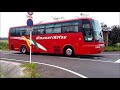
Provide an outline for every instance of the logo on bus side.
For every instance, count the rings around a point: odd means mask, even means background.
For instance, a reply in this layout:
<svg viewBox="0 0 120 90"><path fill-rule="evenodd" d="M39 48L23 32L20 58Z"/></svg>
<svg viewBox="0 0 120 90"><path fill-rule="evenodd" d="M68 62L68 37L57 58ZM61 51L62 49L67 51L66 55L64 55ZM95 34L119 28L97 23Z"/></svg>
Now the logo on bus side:
<svg viewBox="0 0 120 90"><path fill-rule="evenodd" d="M49 39L66 39L67 37L68 36L63 36L59 35L61 36L52 36L44 37L38 36L37 35L36 40L40 40Z"/></svg>
<svg viewBox="0 0 120 90"><path fill-rule="evenodd" d="M41 49L45 51L47 51L47 49L45 47L38 43L33 40L32 38L31 42L30 39L28 39L24 36L20 37L10 37L10 39L14 39L27 41L26 42L27 44L30 49L30 42L34 45L35 45L36 49L40 48Z"/></svg>

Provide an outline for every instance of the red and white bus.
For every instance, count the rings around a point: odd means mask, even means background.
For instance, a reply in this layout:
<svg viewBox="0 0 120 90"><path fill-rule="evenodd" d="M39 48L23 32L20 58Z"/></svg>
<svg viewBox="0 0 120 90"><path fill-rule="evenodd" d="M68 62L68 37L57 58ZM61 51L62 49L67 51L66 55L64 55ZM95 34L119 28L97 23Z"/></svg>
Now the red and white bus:
<svg viewBox="0 0 120 90"><path fill-rule="evenodd" d="M68 56L77 55L96 54L103 52L105 47L103 39L103 35L101 26L98 21L91 18L76 18L78 19L63 20L51 22L35 24L33 27L32 36L32 41L30 41L30 40L28 28L27 26L11 27L9 31L9 43L8 45L10 50L21 51L19 52L26 53L30 51L30 42L32 43L32 52L37 53L42 53L59 54L63 54Z"/></svg>

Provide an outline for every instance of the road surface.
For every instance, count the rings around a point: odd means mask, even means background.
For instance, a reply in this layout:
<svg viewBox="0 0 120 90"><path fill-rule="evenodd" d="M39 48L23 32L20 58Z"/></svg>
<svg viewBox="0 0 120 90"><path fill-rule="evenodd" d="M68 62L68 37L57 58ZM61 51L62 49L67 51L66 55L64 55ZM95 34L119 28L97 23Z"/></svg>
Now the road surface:
<svg viewBox="0 0 120 90"><path fill-rule="evenodd" d="M66 69L68 69L66 71L68 70L78 74L81 75L86 76L84 77L91 78L120 78L120 52L104 52L98 55L89 55L81 56L69 57L65 57L61 55L57 55L43 54L34 54L33 52L32 57L32 61L40 63L42 63L56 66ZM0 58L14 59L19 60L29 61L29 54L22 54L18 52L12 51L0 51ZM61 74L62 76L62 71ZM64 72L63 75L64 77ZM82 76L80 77L83 78ZM74 76L73 77L74 79Z"/></svg>

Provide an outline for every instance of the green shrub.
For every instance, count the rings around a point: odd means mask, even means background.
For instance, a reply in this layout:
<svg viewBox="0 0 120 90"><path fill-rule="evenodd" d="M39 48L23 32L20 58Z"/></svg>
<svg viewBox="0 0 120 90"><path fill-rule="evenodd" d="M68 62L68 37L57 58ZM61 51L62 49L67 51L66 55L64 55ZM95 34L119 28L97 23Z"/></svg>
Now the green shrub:
<svg viewBox="0 0 120 90"><path fill-rule="evenodd" d="M109 41L109 45L112 45L116 43L120 43L120 27L116 26L113 26L112 31L109 32L109 37L108 35Z"/></svg>
<svg viewBox="0 0 120 90"><path fill-rule="evenodd" d="M105 51L120 51L120 46L117 46L115 43L114 45L106 47L105 46Z"/></svg>
<svg viewBox="0 0 120 90"><path fill-rule="evenodd" d="M5 42L0 41L0 50L8 50L8 44L9 43Z"/></svg>

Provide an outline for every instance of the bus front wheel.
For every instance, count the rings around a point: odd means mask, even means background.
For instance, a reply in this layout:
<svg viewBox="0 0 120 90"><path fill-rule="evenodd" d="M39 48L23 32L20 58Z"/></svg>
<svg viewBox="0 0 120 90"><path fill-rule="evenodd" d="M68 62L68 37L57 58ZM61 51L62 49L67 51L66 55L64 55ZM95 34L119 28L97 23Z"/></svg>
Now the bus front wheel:
<svg viewBox="0 0 120 90"><path fill-rule="evenodd" d="M24 54L27 53L27 49L26 46L21 46L21 48L20 52Z"/></svg>
<svg viewBox="0 0 120 90"><path fill-rule="evenodd" d="M64 50L64 52L63 52L65 56L73 56L74 54L74 49L71 47L65 47Z"/></svg>

